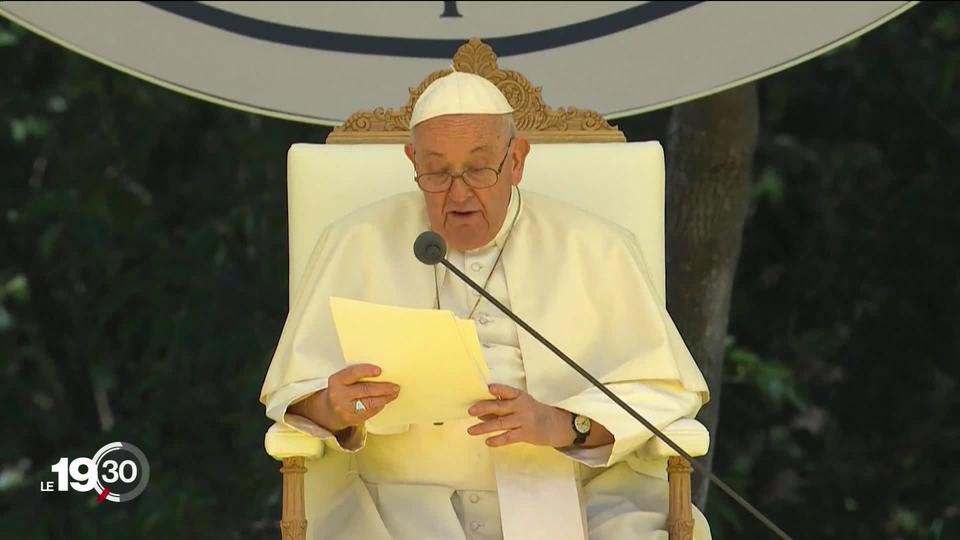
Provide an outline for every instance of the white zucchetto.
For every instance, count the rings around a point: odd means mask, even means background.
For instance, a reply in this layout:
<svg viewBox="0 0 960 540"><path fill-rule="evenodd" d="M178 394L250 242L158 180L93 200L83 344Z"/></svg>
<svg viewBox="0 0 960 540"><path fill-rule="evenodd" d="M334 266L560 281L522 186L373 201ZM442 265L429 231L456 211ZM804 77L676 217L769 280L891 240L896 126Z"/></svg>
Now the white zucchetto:
<svg viewBox="0 0 960 540"><path fill-rule="evenodd" d="M490 114L495 115L512 113L513 109L499 89L492 82L481 76L469 73L453 72L432 82L423 92L417 101L412 112L409 126L410 130L419 123L438 116L457 114Z"/></svg>

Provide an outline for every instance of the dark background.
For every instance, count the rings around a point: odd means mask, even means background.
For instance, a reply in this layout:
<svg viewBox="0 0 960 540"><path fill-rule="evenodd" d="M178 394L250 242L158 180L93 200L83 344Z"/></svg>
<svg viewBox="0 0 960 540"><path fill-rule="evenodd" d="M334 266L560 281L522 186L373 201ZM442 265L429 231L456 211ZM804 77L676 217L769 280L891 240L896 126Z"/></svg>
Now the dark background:
<svg viewBox="0 0 960 540"><path fill-rule="evenodd" d="M266 456L261 443L269 422L256 398L287 309L285 151L293 142L322 142L328 130L228 110L153 86L73 54L6 21L0 21L0 392L0 538L278 538L280 465ZM733 295L715 470L796 538L960 539L960 425L958 421L960 258L960 4L922 4L869 34L824 56L758 82L760 132L754 164L753 193ZM58 458L89 456L105 442L131 441L145 451L154 470L148 489L133 503L97 505L93 494L39 492ZM772 538L722 494L713 490L706 506L716 538ZM631 140L662 139L669 110L616 121Z"/></svg>

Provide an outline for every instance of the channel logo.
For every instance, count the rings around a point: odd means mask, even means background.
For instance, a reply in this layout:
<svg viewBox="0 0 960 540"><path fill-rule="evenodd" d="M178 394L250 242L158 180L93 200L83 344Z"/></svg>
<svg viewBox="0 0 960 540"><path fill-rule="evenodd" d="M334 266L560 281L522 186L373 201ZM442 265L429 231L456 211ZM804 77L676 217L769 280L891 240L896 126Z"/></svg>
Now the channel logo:
<svg viewBox="0 0 960 540"><path fill-rule="evenodd" d="M83 457L71 459L63 456L51 467L51 471L58 476L55 480L41 482L41 491L46 492L61 491L71 491L82 492L97 491L98 501L127 502L136 498L143 492L149 482L150 466L145 454L136 446L127 442L111 442L99 449L92 458Z"/></svg>

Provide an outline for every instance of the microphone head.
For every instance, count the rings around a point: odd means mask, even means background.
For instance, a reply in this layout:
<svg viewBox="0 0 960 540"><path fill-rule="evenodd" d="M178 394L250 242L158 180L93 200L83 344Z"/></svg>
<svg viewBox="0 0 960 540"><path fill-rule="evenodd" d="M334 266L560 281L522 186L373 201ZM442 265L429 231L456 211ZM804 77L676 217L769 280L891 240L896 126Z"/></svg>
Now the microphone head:
<svg viewBox="0 0 960 540"><path fill-rule="evenodd" d="M435 232L431 231L427 231L420 234L415 241L414 246L414 253L418 260L427 265L435 265L445 258L446 250L446 244L443 238Z"/></svg>

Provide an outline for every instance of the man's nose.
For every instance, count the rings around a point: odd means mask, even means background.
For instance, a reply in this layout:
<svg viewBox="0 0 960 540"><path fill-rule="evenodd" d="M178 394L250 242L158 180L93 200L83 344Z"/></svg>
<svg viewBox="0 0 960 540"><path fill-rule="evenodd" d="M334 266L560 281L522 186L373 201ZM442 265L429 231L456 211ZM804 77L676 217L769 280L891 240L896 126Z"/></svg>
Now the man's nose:
<svg viewBox="0 0 960 540"><path fill-rule="evenodd" d="M452 179L452 183L449 190L449 196L453 201L462 202L468 200L473 195L472 190L466 183L462 176L456 176Z"/></svg>

